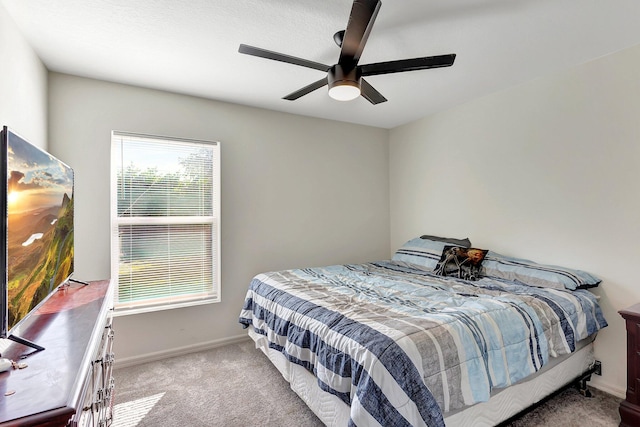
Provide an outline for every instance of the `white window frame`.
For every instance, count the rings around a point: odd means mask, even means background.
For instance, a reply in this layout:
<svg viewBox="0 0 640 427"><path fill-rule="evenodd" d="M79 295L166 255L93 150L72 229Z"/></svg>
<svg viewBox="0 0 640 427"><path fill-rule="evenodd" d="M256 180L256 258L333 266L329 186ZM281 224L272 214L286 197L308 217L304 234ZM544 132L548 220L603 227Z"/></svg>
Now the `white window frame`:
<svg viewBox="0 0 640 427"><path fill-rule="evenodd" d="M220 215L220 143L216 141L208 141L117 131L112 131L111 140L111 256L111 279L115 284L114 315L126 315L215 303L221 301L220 242L221 238ZM118 152L116 146L122 138L129 138L162 142L196 144L214 146L212 182L213 188L213 201L212 216L190 217L186 216L118 217L118 196L117 192L118 166L123 162L116 157ZM214 238L212 242L213 254L213 288L211 293L192 293L185 296L172 296L165 298L155 298L151 303L147 300L123 303L118 300L118 283L120 267L120 248L119 227L133 225L183 225L186 224L203 224L212 225Z"/></svg>

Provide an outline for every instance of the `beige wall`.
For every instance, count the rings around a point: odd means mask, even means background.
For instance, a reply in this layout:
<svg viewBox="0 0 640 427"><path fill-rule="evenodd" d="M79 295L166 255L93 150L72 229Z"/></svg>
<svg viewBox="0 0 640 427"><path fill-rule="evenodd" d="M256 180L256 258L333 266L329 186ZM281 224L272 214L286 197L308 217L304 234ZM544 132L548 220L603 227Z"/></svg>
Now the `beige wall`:
<svg viewBox="0 0 640 427"><path fill-rule="evenodd" d="M623 396L626 385L626 353L625 326L617 311L640 301L640 287L635 276L638 267L635 260L640 240L640 178L640 45L583 65L561 74L544 78L473 101L453 109L392 130L390 136L391 251L410 238L425 233L470 238L474 245L506 254L587 270L603 278L603 284L594 292L600 296L609 326L598 336L595 356L603 362L603 377L593 377L595 386Z"/></svg>
<svg viewBox="0 0 640 427"><path fill-rule="evenodd" d="M388 158L388 130L291 115L163 92L52 73L49 80L50 146L53 152L74 168L76 175L75 207L76 211L75 244L77 279L109 278L110 131L117 130L221 141L222 303L145 314L117 317L114 324L117 336L115 346L119 364L207 346L245 335L237 320L251 278L259 272L279 269L383 259L388 257L389 237Z"/></svg>
<svg viewBox="0 0 640 427"><path fill-rule="evenodd" d="M0 126L7 126L35 145L41 148L47 148L47 70L22 35L2 5L0 5L0 54L2 58L2 64L0 68Z"/></svg>

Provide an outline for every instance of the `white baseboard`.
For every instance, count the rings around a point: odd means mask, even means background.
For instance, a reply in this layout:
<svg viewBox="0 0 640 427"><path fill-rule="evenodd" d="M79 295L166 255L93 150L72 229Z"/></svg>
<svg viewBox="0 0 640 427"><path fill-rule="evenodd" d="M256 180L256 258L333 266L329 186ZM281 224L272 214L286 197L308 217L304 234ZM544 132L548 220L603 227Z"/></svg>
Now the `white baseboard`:
<svg viewBox="0 0 640 427"><path fill-rule="evenodd" d="M173 357L181 356L196 352L208 350L226 345L238 343L246 341L250 339L246 333L241 335L211 341L183 347L174 348L164 351L149 353L137 356L120 359L119 360L116 353L115 359L115 369L123 368Z"/></svg>
<svg viewBox="0 0 640 427"><path fill-rule="evenodd" d="M601 380L597 381L598 380L594 381L594 377L592 374L592 379L588 384L589 386L607 393L622 399L626 399L626 390L616 386L612 385Z"/></svg>
<svg viewBox="0 0 640 427"><path fill-rule="evenodd" d="M625 399L626 397L626 390L618 389L620 388L608 387L607 385L599 384L598 386L594 386L592 387L612 395L621 399Z"/></svg>

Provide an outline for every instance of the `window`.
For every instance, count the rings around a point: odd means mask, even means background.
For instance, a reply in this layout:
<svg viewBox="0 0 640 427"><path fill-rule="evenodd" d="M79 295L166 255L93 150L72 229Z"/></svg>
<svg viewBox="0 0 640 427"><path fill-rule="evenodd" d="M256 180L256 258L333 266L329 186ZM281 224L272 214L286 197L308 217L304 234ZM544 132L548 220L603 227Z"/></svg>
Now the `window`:
<svg viewBox="0 0 640 427"><path fill-rule="evenodd" d="M114 131L112 135L111 190L111 265L112 279L117 281L115 307L118 312L134 313L215 302L220 301L220 231L219 210L220 206L219 143L134 134Z"/></svg>

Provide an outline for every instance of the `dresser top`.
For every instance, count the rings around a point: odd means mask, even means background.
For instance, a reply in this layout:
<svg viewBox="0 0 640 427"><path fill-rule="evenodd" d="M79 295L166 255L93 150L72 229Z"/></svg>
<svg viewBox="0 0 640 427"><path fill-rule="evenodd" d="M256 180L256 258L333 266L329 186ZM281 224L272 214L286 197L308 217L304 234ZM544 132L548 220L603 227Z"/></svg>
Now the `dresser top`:
<svg viewBox="0 0 640 427"><path fill-rule="evenodd" d="M633 317L640 318L640 303L639 303L627 308L619 311L619 314L626 319L627 318Z"/></svg>

